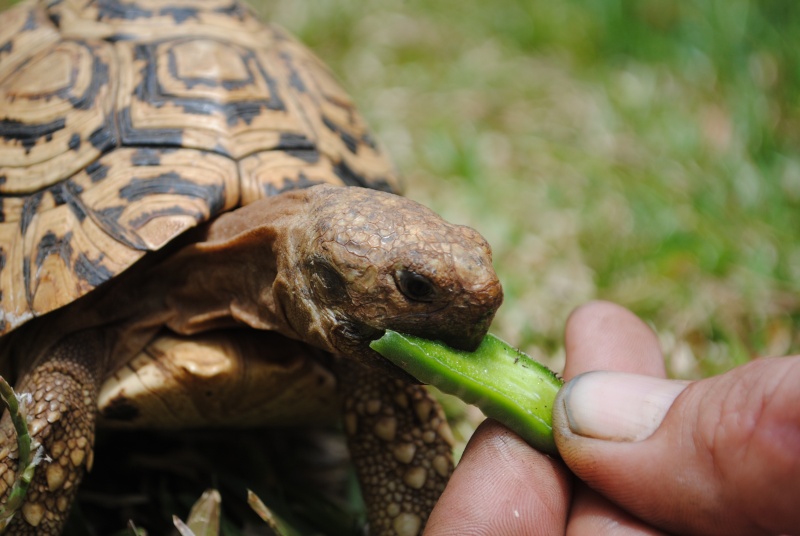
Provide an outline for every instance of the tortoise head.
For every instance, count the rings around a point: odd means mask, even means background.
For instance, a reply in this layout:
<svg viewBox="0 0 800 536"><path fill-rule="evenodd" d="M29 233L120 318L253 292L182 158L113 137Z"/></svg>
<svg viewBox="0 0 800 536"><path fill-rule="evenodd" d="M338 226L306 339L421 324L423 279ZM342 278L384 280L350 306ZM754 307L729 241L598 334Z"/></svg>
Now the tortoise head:
<svg viewBox="0 0 800 536"><path fill-rule="evenodd" d="M442 341L456 348L472 350L481 342L502 300L502 289L492 265L490 247L480 234L468 227L450 224L422 205L398 196L368 189L319 186L310 198L309 221L293 236L294 268L292 277L278 276L275 289L290 325L303 327L310 341L363 361L373 361L378 356L367 346L387 329ZM291 271L279 270L285 276Z"/></svg>

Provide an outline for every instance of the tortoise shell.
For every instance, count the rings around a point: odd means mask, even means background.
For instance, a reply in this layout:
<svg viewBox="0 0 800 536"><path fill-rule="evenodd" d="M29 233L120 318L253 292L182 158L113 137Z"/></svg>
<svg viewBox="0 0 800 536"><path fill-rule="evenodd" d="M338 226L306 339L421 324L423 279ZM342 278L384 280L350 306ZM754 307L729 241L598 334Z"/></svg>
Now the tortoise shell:
<svg viewBox="0 0 800 536"><path fill-rule="evenodd" d="M325 66L311 53L278 26L261 24L246 8L230 0L182 1L143 0L121 3L57 0L35 5L21 5L0 15L0 334L7 333L31 319L67 305L125 270L149 251L156 251L181 233L228 210L283 191L325 182L397 191L398 182L389 163L351 101Z"/></svg>

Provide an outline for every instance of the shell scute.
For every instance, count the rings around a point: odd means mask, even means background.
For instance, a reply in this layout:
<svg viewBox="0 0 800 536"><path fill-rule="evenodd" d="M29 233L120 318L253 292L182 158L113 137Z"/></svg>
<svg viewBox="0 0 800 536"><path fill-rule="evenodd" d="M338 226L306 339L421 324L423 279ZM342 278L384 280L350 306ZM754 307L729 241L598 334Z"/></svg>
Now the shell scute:
<svg viewBox="0 0 800 536"><path fill-rule="evenodd" d="M222 212L238 205L240 196L238 173L235 162L219 155L190 149L121 148L100 160L105 179L90 186L91 177L82 172L75 182L87 184L80 198L90 215L105 232L129 248L147 251L159 249L174 236Z"/></svg>
<svg viewBox="0 0 800 536"><path fill-rule="evenodd" d="M206 37L186 37L142 44L118 43L117 48L125 71L133 74L121 80L118 105L121 116L122 142L126 145L173 145L214 151L235 158L260 150L273 149L279 145L281 134L287 132L305 133L296 110L288 109L277 82L278 73L273 73L270 58L259 52L228 42Z"/></svg>
<svg viewBox="0 0 800 536"><path fill-rule="evenodd" d="M64 40L54 43L23 61L14 72L0 80L0 100L3 112L0 118L0 174L6 178L0 186L0 192L11 194L31 193L70 176L90 163L106 150L116 144L116 134L113 119L113 80L116 73L112 47L104 43L89 44L81 41Z"/></svg>

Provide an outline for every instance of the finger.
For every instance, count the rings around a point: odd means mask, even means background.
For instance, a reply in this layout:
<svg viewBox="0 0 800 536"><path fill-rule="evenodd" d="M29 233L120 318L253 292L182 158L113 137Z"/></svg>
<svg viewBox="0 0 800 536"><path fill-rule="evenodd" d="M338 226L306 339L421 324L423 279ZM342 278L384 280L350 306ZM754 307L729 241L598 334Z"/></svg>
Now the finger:
<svg viewBox="0 0 800 536"><path fill-rule="evenodd" d="M557 445L567 465L585 482L639 518L671 532L686 534L769 534L795 532L800 525L800 397L800 357L758 360L720 376L690 384L608 372L587 373L573 380L559 393L554 412Z"/></svg>
<svg viewBox="0 0 800 536"><path fill-rule="evenodd" d="M444 493L434 509L426 527L425 535L501 535L562 534L565 528L570 492L570 476L562 464L534 450L515 434L489 418L476 430Z"/></svg>
<svg viewBox="0 0 800 536"><path fill-rule="evenodd" d="M582 483L577 483L574 488L573 493L574 500L566 532L567 536L602 536L606 535L621 536L660 536L664 533L645 524L619 508L604 497Z"/></svg>
<svg viewBox="0 0 800 536"><path fill-rule="evenodd" d="M565 379L570 379L583 372L591 370L616 370L661 377L665 377L664 361L656 335L647 325L627 309L613 303L601 301L594 301L586 304L575 310L568 319L565 331L566 364L564 372Z"/></svg>
<svg viewBox="0 0 800 536"><path fill-rule="evenodd" d="M575 310L568 319L565 332L566 363L564 376L568 379L591 370L609 370L650 375L658 377L665 377L664 361L657 336L645 323L627 309L609 302L595 301L586 304ZM569 517L567 531L568 535L637 534L659 534L658 530L652 529L580 482L575 484L572 508Z"/></svg>

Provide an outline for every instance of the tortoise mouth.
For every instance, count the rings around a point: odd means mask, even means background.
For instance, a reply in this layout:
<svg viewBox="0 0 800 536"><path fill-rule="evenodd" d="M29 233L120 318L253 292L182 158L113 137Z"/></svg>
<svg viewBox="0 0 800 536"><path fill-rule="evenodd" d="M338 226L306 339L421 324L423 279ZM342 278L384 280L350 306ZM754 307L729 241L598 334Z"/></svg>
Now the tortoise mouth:
<svg viewBox="0 0 800 536"><path fill-rule="evenodd" d="M368 324L347 318L339 318L336 329L337 335L346 341L350 341L356 345L369 345L369 343L383 336L385 332L385 329L375 327Z"/></svg>
<svg viewBox="0 0 800 536"><path fill-rule="evenodd" d="M375 353L376 359L373 363L373 366L386 373L389 377L400 380L408 384L424 384L422 382L401 368L391 362L376 352L372 351Z"/></svg>
<svg viewBox="0 0 800 536"><path fill-rule="evenodd" d="M370 343L384 336L386 329L374 327L362 322L355 321L351 319L342 319L337 325L337 335L344 340L347 347L339 351L344 358L353 359L369 367L376 368L393 378L412 384L421 384L418 380L371 348Z"/></svg>
<svg viewBox="0 0 800 536"><path fill-rule="evenodd" d="M419 380L407 372L402 368L393 363L376 351L372 349L369 345L372 341L379 339L385 334L385 329L374 329L374 333L372 337L364 340L365 347L365 351L368 355L366 359L367 364L382 371L391 377L402 381L409 384L423 384Z"/></svg>
<svg viewBox="0 0 800 536"><path fill-rule="evenodd" d="M436 340L456 349L467 351L474 351L483 339L489 327L477 325L470 329L459 329L451 334L446 330L420 328L416 326L378 327L350 318L340 318L336 329L338 338L344 342L345 347L340 350L342 355L355 359L367 366L376 367L395 378L414 383L421 383L410 374L381 355L370 347L370 343L384 336L386 329L395 329L399 332L431 340Z"/></svg>

